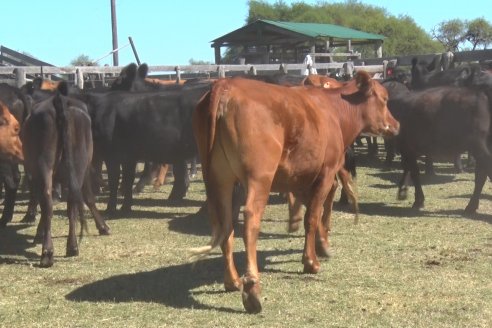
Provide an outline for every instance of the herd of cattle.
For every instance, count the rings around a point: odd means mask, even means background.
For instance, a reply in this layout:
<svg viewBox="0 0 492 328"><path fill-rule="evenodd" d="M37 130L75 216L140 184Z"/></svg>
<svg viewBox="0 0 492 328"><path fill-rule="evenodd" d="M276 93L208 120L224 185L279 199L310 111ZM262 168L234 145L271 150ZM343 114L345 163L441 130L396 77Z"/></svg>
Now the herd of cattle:
<svg viewBox="0 0 492 328"><path fill-rule="evenodd" d="M213 248L221 246L225 260L224 286L227 291L241 290L244 307L250 313L261 312L259 271L257 266L256 249L261 217L271 191L287 193L290 206L290 230L297 229L300 219L295 213L302 203L307 208L304 216L305 242L302 260L305 273L318 273L320 266L317 256L329 256L329 236L334 195L339 182L356 207L357 201L351 187L351 146L360 134L383 137L389 154L400 153L403 172L399 185L398 197L405 198L409 174L415 187L415 208L423 208L424 200L417 159L424 154L430 164L437 159L453 159L467 150L475 160L475 189L464 212L472 213L477 210L482 189L488 177L492 180L492 73L471 64L443 70L413 60L411 74L378 82L361 70L349 81L341 82L324 76L312 75L305 77L285 75L236 77L216 80L191 80L178 84L167 84L147 77L148 66L131 64L124 68L109 90L77 90L62 82L54 89L38 78L19 89L0 83L0 174L4 191L4 205L0 226L6 226L12 219L20 176L19 163L23 163L30 192L30 201L23 222L34 222L38 203L42 211L35 239L42 242L41 267L53 266L53 244L51 238L53 192L59 184L66 189L69 229L66 256L78 255L76 232L77 219L83 222L84 203L90 209L100 235L109 234L109 228L95 206L95 192L100 188L102 163L106 165L109 191L107 214L116 215L117 196L120 178L123 201L120 211L131 212L133 187L137 162L146 162L145 173L168 164L173 165L174 181L170 199L179 200L185 197L189 183L188 162L200 158L212 231L210 245L192 249L197 258L207 255ZM237 190L244 191L244 237L247 257L246 274L240 279L233 260L234 221L239 210Z"/></svg>

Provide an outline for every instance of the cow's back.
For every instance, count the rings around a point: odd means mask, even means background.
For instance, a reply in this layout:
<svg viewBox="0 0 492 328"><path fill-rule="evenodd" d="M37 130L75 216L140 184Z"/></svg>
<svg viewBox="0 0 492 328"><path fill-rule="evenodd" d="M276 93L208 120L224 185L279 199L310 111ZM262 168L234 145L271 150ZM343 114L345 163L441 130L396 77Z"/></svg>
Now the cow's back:
<svg viewBox="0 0 492 328"><path fill-rule="evenodd" d="M243 79L234 79L219 81L214 87L211 94L211 102L217 104L217 121L215 145L222 148L234 172L240 179L249 170L253 169L264 172L275 172L272 190L284 190L305 188L313 182L328 158L326 152L328 139L326 132L331 129L330 143L340 145L340 152L343 153L343 141L337 133L340 129L332 128L336 123L330 113L321 109L312 94L306 98L306 93L316 93L320 90L309 90L303 87L289 88Z"/></svg>

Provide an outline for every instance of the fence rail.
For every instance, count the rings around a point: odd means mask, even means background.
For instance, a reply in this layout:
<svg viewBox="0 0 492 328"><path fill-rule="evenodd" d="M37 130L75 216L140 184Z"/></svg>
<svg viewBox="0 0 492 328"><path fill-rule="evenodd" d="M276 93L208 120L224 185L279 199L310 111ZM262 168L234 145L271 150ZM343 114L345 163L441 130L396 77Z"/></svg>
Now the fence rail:
<svg viewBox="0 0 492 328"><path fill-rule="evenodd" d="M64 67L42 66L0 66L0 76L5 76L0 82L9 82L14 85L21 86L26 83L26 76L41 75L45 76L56 75L69 75L72 82L83 89L84 77L91 75L99 75L103 77L116 75L120 73L123 67L97 66L70 66ZM161 74L166 73L174 75L179 80L181 73L206 73L222 77L240 72L245 72L251 74L256 74L261 71L267 71L300 72L312 68L304 64L281 64L276 64L211 65L187 65L173 66L169 65L149 66L149 73ZM411 65L411 61L415 56L420 60L432 61L437 56L443 55L434 53L434 54L402 56L397 56L381 58L363 59L358 59L348 62L339 62L321 63L315 62L312 67L318 70L355 70L363 70L373 73L386 73L385 67L390 60L400 66L407 66ZM455 62L492 61L492 49L486 50L457 52L453 54Z"/></svg>

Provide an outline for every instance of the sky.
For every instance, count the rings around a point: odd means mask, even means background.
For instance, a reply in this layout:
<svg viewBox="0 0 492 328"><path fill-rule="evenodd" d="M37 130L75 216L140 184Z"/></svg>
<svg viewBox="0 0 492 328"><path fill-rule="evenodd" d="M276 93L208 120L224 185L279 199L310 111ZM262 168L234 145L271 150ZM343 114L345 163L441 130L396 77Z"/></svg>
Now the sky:
<svg viewBox="0 0 492 328"><path fill-rule="evenodd" d="M159 65L188 65L190 59L214 62L214 49L210 47L211 41L245 25L248 12L248 0L115 0L117 24L119 55L119 65L123 66L136 61L129 43L128 37L132 38L140 60L152 66ZM41 60L57 66L69 66L71 61L83 54L94 60L100 59L98 65L113 64L112 54L102 59L112 50L111 0L24 0L20 1L1 0L2 13L1 17L0 44L17 51L27 53ZM429 33L441 22L456 18L469 20L482 17L492 23L492 8L489 0L450 1L445 0L362 0L358 2L386 9L388 15L395 16L406 15L412 17L416 24ZM287 4L298 2L317 4L318 0L283 0ZM265 0L273 4L277 0ZM343 1L320 1L330 3Z"/></svg>

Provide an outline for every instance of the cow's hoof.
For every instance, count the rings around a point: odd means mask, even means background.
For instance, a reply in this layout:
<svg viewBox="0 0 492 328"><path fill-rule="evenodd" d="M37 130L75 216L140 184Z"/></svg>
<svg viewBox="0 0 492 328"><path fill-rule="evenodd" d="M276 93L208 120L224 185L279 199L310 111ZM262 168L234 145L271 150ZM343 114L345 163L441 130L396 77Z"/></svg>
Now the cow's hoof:
<svg viewBox="0 0 492 328"><path fill-rule="evenodd" d="M256 314L261 312L262 308L260 298L260 290L259 283L254 279L243 278L243 284L242 297L243 305L246 311L251 314Z"/></svg>
<svg viewBox="0 0 492 328"><path fill-rule="evenodd" d="M424 203L419 201L415 201L412 206L413 209L418 210L423 209L424 207Z"/></svg>
<svg viewBox="0 0 492 328"><path fill-rule="evenodd" d="M239 280L237 281L225 281L224 283L224 287L226 292L233 292L240 291L242 286L242 282Z"/></svg>
<svg viewBox="0 0 492 328"><path fill-rule="evenodd" d="M131 206L132 205L122 205L119 211L119 214L123 216L130 215L132 211Z"/></svg>
<svg viewBox="0 0 492 328"><path fill-rule="evenodd" d="M402 189L398 191L397 198L399 200L406 200L408 196L408 193L406 189Z"/></svg>
<svg viewBox="0 0 492 328"><path fill-rule="evenodd" d="M332 257L332 253L330 249L326 240L318 240L316 243L316 248L315 246L316 254L321 257L328 258Z"/></svg>
<svg viewBox="0 0 492 328"><path fill-rule="evenodd" d="M40 262L40 267L44 268L48 268L52 266L53 266L54 261L53 260L53 251L49 251L45 250L46 251L43 251Z"/></svg>
<svg viewBox="0 0 492 328"><path fill-rule="evenodd" d="M21 221L21 223L31 224L31 225L35 223L36 218L36 214L27 212Z"/></svg>
<svg viewBox="0 0 492 328"><path fill-rule="evenodd" d="M478 207L468 205L465 209L464 211L464 215L467 216L472 216L472 215L476 214L477 208Z"/></svg>
<svg viewBox="0 0 492 328"><path fill-rule="evenodd" d="M98 228L99 234L100 235L110 235L110 228L107 226L104 227L99 229Z"/></svg>
<svg viewBox="0 0 492 328"><path fill-rule="evenodd" d="M299 220L294 220L291 222L289 222L288 229L288 233L293 233L298 231L300 227L300 222L303 220L301 219Z"/></svg>
<svg viewBox="0 0 492 328"><path fill-rule="evenodd" d="M186 195L186 189L177 188L173 188L168 198L171 201L179 201L183 199Z"/></svg>
<svg viewBox="0 0 492 328"><path fill-rule="evenodd" d="M109 217L113 218L118 216L118 213L116 209L117 208L109 207L105 210L104 214L108 217Z"/></svg>
<svg viewBox="0 0 492 328"><path fill-rule="evenodd" d="M311 260L305 260L304 263L304 268L303 273L310 274L316 274L318 273L320 269L320 265L318 261L316 259L315 261Z"/></svg>
<svg viewBox="0 0 492 328"><path fill-rule="evenodd" d="M70 257L79 256L79 249L77 248L67 248L66 253L66 257Z"/></svg>

